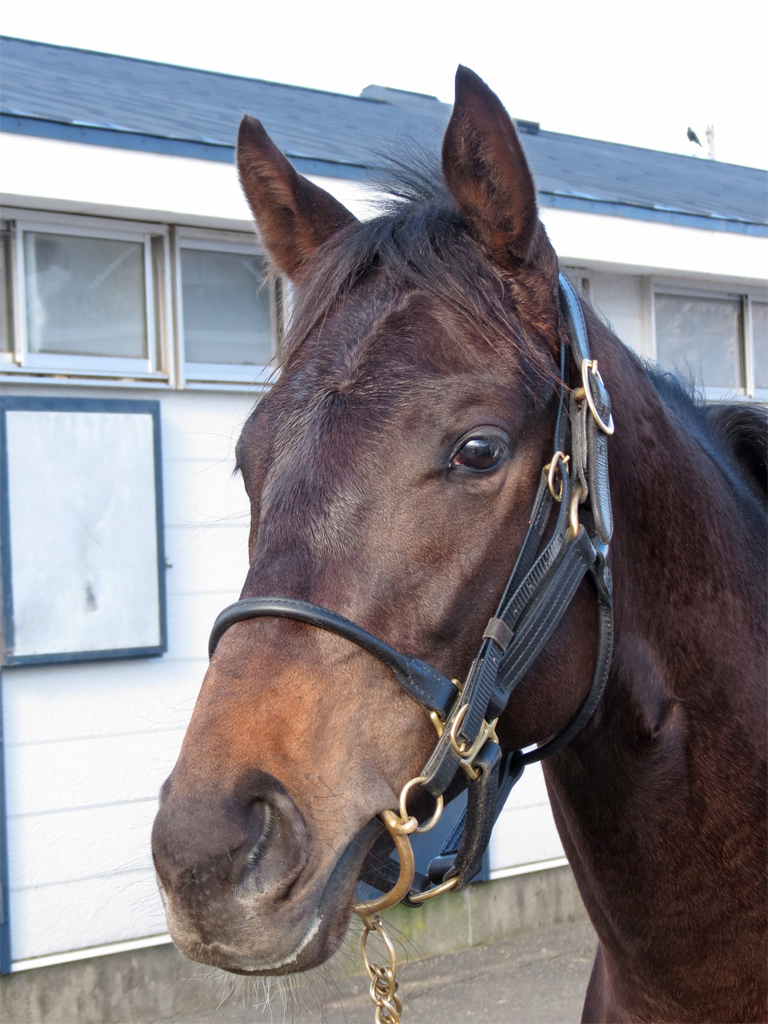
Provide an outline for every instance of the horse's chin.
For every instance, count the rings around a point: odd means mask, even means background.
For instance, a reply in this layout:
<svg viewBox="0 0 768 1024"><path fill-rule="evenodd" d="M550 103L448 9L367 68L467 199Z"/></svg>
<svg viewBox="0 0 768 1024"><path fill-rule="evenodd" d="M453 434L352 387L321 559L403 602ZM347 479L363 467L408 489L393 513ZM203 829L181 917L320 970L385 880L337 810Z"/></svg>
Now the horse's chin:
<svg viewBox="0 0 768 1024"><path fill-rule="evenodd" d="M172 908L164 898L170 933L175 945L189 959L236 974L260 976L284 975L306 971L322 964L339 949L349 927L356 885L366 857L376 841L381 828L372 820L351 840L331 870L317 900L305 896L306 912L299 914L290 936L280 936L255 908L247 929L253 937L253 945L248 941L229 944L224 938L206 942L175 920ZM282 909L277 903L270 910L273 920L298 916L294 897L288 896ZM262 952L264 930L272 931L269 953ZM239 913L249 914L239 899ZM285 949L281 951L281 937L285 943ZM292 886L294 892L301 886Z"/></svg>

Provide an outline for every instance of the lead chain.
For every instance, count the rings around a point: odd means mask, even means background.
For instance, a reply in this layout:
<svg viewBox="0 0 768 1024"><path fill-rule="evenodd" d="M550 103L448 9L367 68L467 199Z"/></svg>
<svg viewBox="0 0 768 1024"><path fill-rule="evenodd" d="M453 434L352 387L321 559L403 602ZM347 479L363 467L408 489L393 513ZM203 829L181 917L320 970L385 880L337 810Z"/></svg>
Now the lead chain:
<svg viewBox="0 0 768 1024"><path fill-rule="evenodd" d="M423 826L419 826L417 818L409 815L406 806L408 794L412 788L427 781L425 776L419 776L409 781L402 789L399 800L399 814L389 810L382 812L380 818L392 836L400 859L400 877L392 890L377 899L354 904L353 911L362 918L363 928L360 939L360 953L370 980L369 995L376 1009L375 1024L400 1024L402 1008L401 1002L397 994L398 984L396 977L397 963L394 945L385 931L378 911L393 906L407 894L413 882L415 867L409 836L416 832L423 833L434 827L441 815L443 807L443 795L437 797L435 813ZM370 961L367 954L367 942L369 934L375 930L385 945L390 962L386 967ZM451 887L458 879L451 879L448 885L444 884L431 891L436 895L447 887ZM422 894L425 899L428 894Z"/></svg>
<svg viewBox="0 0 768 1024"><path fill-rule="evenodd" d="M402 1008L401 1001L397 994L398 984L396 977L397 961L394 947L389 937L384 930L382 921L378 914L363 919L364 928L360 940L360 953L370 980L369 995L376 1008L375 1018L376 1024L400 1024ZM368 936L373 931L377 932L385 945L390 963L384 967L369 960L366 949Z"/></svg>

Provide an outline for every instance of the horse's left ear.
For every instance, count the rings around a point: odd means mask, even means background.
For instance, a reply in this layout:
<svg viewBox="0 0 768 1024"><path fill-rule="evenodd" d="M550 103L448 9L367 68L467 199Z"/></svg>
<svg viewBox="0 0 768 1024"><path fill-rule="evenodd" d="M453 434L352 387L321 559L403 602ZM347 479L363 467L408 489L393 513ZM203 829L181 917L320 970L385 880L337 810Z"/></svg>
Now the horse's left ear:
<svg viewBox="0 0 768 1024"><path fill-rule="evenodd" d="M527 258L538 222L535 184L514 125L496 94L470 69L459 66L456 76L455 104L443 141L442 155L443 171L447 184L466 220L471 234L503 269L514 270Z"/></svg>

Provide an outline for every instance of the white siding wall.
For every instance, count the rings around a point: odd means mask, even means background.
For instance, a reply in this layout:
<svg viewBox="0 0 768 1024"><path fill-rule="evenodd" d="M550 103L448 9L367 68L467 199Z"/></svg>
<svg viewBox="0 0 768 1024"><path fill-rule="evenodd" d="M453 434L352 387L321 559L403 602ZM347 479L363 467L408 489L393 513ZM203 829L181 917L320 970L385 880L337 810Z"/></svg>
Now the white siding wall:
<svg viewBox="0 0 768 1024"><path fill-rule="evenodd" d="M491 879L519 872L525 866L531 867L553 861L565 864L563 847L556 829L548 798L541 765L534 764L526 768L520 781L513 790L493 831L490 846Z"/></svg>
<svg viewBox="0 0 768 1024"><path fill-rule="evenodd" d="M3 676L13 959L18 960L165 932L165 923L153 876L149 840L159 787L173 765L205 670L207 634L217 611L238 597L247 567L248 508L241 480L232 478L234 442L254 400L250 395L178 391L161 395L166 552L172 568L167 571L169 652L160 659L5 669ZM141 397L158 398L158 392L141 392ZM78 395L97 393L83 389L71 390Z"/></svg>

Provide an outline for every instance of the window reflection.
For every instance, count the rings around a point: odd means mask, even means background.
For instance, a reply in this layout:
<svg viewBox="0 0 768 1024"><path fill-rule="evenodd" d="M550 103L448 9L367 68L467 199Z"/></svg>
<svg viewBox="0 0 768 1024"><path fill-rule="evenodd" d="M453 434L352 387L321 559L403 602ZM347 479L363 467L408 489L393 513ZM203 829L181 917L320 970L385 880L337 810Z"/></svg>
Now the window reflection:
<svg viewBox="0 0 768 1024"><path fill-rule="evenodd" d="M691 372L698 385L737 389L744 386L744 375L742 358L742 302L738 299L701 297L655 294L657 355L658 361L664 368L675 371Z"/></svg>
<svg viewBox="0 0 768 1024"><path fill-rule="evenodd" d="M272 357L272 329L270 295L265 263L256 257L241 253L189 248L185 246L181 250L181 266L185 356L187 363L253 366L265 366Z"/></svg>
<svg viewBox="0 0 768 1024"><path fill-rule="evenodd" d="M139 242L24 231L24 260L28 346L30 352L73 355L147 358L148 350L143 244Z"/></svg>

